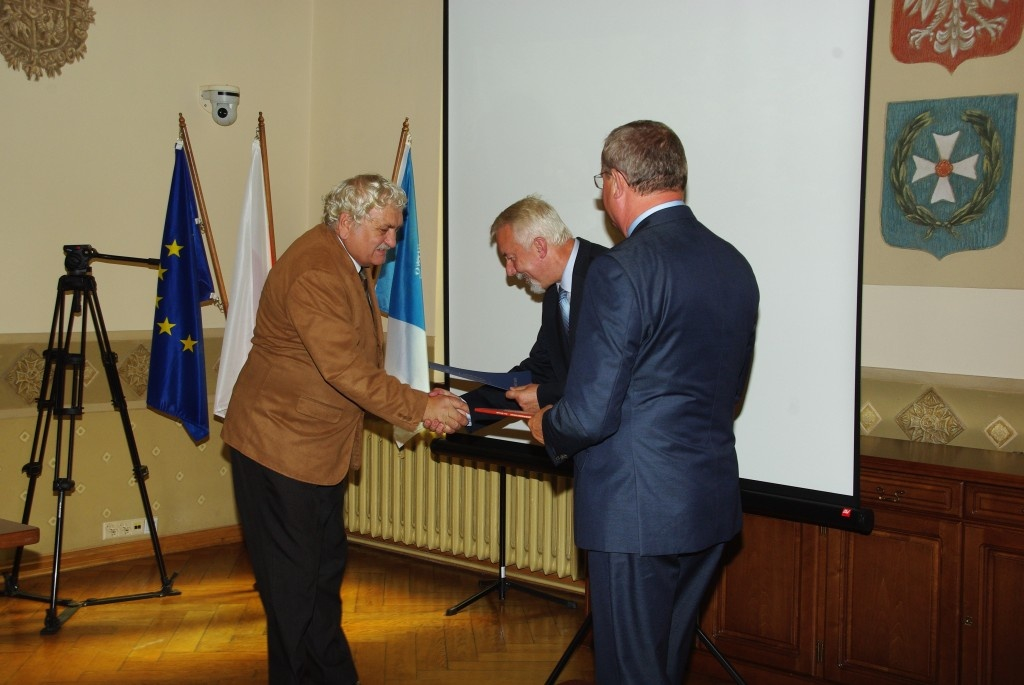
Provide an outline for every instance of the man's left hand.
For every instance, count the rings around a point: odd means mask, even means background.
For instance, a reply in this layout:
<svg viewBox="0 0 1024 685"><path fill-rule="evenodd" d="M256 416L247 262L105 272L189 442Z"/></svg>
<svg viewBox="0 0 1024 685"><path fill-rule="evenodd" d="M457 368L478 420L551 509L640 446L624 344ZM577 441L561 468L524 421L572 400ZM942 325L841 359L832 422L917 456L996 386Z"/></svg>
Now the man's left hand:
<svg viewBox="0 0 1024 685"><path fill-rule="evenodd" d="M543 422L543 417L545 413L551 409L553 405L548 405L532 415L528 422L531 433L534 439L541 444L544 445Z"/></svg>
<svg viewBox="0 0 1024 685"><path fill-rule="evenodd" d="M528 384L521 386L516 386L509 389L505 394L506 398L517 402L522 410L532 414L537 412L540 408L538 400L538 384Z"/></svg>

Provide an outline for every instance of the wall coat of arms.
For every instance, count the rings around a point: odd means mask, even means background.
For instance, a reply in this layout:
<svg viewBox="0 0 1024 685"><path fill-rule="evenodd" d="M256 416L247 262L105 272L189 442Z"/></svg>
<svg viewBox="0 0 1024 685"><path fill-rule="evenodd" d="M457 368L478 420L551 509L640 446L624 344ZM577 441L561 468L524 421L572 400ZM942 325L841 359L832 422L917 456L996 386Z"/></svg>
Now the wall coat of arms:
<svg viewBox="0 0 1024 685"><path fill-rule="evenodd" d="M898 61L906 63L934 62L943 66L951 73L967 59L1003 54L1015 47L1020 40L1024 23L1024 4L1017 0L901 0L894 0L891 31L891 52Z"/></svg>
<svg viewBox="0 0 1024 685"><path fill-rule="evenodd" d="M39 80L41 76L55 77L61 73L62 67L83 58L86 51L87 28L95 21L95 13L86 0L4 0L0 5L0 49L9 67L15 70L24 70L28 79Z"/></svg>
<svg viewBox="0 0 1024 685"><path fill-rule="evenodd" d="M885 171L883 185L881 218L883 238L888 245L925 251L940 259L955 252L990 248L1002 242L1007 233L1017 104L1018 95L1013 94L892 103L887 108L885 139Z"/></svg>

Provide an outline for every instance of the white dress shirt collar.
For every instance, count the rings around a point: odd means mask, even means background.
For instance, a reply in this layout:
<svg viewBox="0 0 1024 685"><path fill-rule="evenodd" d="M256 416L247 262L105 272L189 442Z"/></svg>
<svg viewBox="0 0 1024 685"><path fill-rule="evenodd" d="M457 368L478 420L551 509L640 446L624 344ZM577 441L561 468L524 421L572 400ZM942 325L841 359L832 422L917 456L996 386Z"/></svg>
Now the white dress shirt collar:
<svg viewBox="0 0 1024 685"><path fill-rule="evenodd" d="M626 235L630 236L640 222L652 214L666 208L676 206L681 206L685 204L682 200L674 200L651 207L641 214L632 222Z"/></svg>

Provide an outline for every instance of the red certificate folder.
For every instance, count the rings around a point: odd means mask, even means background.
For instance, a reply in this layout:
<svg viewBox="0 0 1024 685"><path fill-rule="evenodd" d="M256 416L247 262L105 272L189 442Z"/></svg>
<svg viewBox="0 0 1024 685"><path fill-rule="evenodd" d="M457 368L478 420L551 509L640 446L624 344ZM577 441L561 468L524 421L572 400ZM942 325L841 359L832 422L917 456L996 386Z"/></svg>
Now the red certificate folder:
<svg viewBox="0 0 1024 685"><path fill-rule="evenodd" d="M495 415L505 417L519 418L520 419L527 420L531 418L532 414L524 411L520 411L481 407L473 410L478 413Z"/></svg>

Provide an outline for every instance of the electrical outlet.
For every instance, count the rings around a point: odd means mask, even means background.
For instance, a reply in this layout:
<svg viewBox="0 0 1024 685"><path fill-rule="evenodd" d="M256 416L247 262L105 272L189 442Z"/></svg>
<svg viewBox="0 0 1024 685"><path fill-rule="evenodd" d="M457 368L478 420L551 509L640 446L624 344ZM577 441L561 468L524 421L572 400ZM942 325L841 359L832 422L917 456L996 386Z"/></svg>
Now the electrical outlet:
<svg viewBox="0 0 1024 685"><path fill-rule="evenodd" d="M148 535L150 532L149 527L145 518L130 519L117 521L107 521L102 523L102 540L120 539L143 535ZM154 525L157 520L154 516Z"/></svg>

